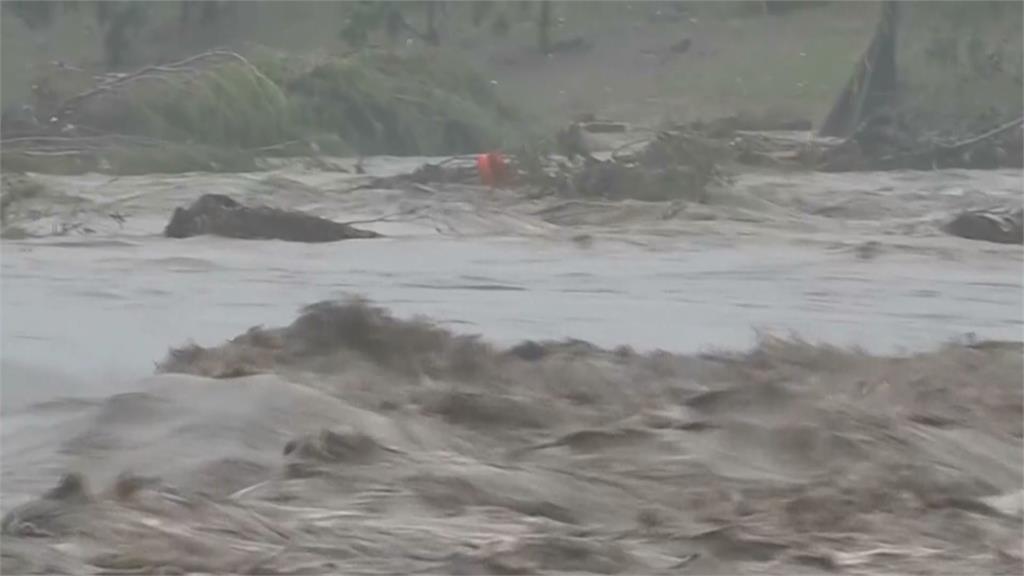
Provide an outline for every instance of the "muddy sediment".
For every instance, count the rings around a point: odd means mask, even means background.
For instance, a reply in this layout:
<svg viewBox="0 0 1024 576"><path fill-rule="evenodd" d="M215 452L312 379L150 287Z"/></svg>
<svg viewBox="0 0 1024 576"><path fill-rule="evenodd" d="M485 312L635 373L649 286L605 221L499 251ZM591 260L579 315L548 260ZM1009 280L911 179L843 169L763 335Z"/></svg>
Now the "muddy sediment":
<svg viewBox="0 0 1024 576"><path fill-rule="evenodd" d="M36 440L51 447L57 463L47 480L59 488L5 511L3 569L8 572L82 573L107 570L291 573L680 573L809 573L1016 572L1021 566L1022 344L971 340L910 356L885 357L798 341L766 338L748 352L689 355L602 348L581 341L529 342L507 349L439 328L426 320L401 320L363 302L310 305L289 327L253 329L220 346L173 349L145 390L97 402L45 407L52 426Z"/></svg>

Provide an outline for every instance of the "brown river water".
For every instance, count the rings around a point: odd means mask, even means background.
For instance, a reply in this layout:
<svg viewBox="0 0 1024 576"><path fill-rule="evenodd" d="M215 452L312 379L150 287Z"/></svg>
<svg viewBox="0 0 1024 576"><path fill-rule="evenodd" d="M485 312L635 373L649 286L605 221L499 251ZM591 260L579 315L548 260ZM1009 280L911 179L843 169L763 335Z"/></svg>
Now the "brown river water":
<svg viewBox="0 0 1024 576"><path fill-rule="evenodd" d="M2 353L4 572L242 573L625 573L1018 572L1020 565L1021 348L983 342L1022 339L1022 248L946 237L937 227L958 209L1021 203L1021 171L858 174L747 173L705 205L563 200L458 185L438 190L351 190L363 177L286 165L262 174L38 177L46 192L15 207L10 220L33 237L2 244ZM385 219L363 225L388 237L315 245L209 238L167 240L159 234L173 209L211 191L345 221ZM304 305L361 295L387 312L352 306L294 323ZM188 341L209 349L156 376L155 364ZM373 158L365 165L374 176L400 172L429 159ZM214 348L254 326L289 327L260 339ZM591 343L537 346L539 357L508 348L519 342L568 339ZM87 483L39 499L70 471ZM242 378L209 379L225 366L242 369ZM440 327L433 332L409 319L425 315Z"/></svg>

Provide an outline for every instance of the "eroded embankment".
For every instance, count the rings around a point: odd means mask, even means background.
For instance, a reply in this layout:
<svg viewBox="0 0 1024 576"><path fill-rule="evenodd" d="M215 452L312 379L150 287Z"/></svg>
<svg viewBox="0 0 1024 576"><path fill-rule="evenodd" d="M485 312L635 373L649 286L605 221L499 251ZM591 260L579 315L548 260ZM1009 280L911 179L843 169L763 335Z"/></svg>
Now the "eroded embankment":
<svg viewBox="0 0 1024 576"><path fill-rule="evenodd" d="M266 573L518 573L575 571L601 573L915 572L1017 572L1021 566L1022 347L1017 343L950 344L934 352L894 359L794 341L764 339L751 351L693 356L601 349L584 342L524 343L506 350L437 328L426 321L402 321L363 303L311 305L290 327L254 329L219 347L173 349L145 390L97 402L57 402L5 420L5 492L70 473L55 489L4 517L3 570L84 573L98 569Z"/></svg>

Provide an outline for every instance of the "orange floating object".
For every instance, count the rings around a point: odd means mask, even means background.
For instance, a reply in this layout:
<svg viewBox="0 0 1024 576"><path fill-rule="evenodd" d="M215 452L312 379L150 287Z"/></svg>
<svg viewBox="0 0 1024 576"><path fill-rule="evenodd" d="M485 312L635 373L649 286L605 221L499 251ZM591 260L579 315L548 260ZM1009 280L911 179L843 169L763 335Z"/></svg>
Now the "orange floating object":
<svg viewBox="0 0 1024 576"><path fill-rule="evenodd" d="M488 154L482 154L477 157L477 166L482 185L493 186L494 184L494 177L490 162L490 158Z"/></svg>
<svg viewBox="0 0 1024 576"><path fill-rule="evenodd" d="M477 167L482 183L487 186L497 186L505 182L508 177L508 166L503 156L498 152L491 152L477 156Z"/></svg>

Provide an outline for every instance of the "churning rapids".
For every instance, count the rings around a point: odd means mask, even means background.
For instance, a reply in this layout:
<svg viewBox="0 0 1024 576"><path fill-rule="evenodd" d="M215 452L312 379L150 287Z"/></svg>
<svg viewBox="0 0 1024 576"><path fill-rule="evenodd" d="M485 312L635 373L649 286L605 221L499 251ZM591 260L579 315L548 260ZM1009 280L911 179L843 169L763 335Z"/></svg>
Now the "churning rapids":
<svg viewBox="0 0 1024 576"><path fill-rule="evenodd" d="M331 573L364 574L589 572L594 573L1019 573L1021 568L1022 346L1022 286L1021 247L950 238L938 226L959 209L1021 203L1021 171L854 174L747 174L704 205L568 200L462 186L431 189L349 191L367 177L287 165L266 173L120 177L36 177L43 191L10 207L7 221L29 237L2 244L3 573ZM381 232L386 238L313 245L201 237L176 241L159 235L172 210L207 192L305 211ZM365 163L372 176L405 171L426 159L375 158Z"/></svg>

